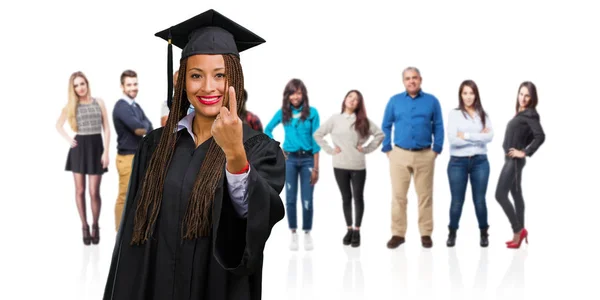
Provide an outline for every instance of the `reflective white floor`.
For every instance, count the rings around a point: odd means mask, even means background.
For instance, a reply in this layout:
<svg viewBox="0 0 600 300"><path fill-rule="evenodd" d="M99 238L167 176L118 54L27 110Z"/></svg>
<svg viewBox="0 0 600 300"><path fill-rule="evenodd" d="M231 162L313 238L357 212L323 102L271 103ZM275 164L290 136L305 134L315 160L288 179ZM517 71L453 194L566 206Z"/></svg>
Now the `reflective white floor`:
<svg viewBox="0 0 600 300"><path fill-rule="evenodd" d="M539 297L581 295L576 299L597 299L598 291L594 287L594 278L598 273L598 260L586 262L586 257L591 258L592 253L577 250L577 255L567 254L568 248L539 248L540 241L531 242L533 246L511 251L500 246L501 241L496 237L489 249L477 248L476 239L461 239L457 248L449 249L439 242L431 249L423 249L413 240L395 250L385 249L385 241L375 241L367 236L364 240L367 244L359 248L344 247L339 243L327 243L327 238L317 237L315 250L311 252L302 251L292 252L275 244L288 241L281 235L275 235L267 252L264 272L263 299L504 299L535 299ZM103 230L104 236L101 245L86 247L66 238L44 238L45 244L39 243L35 250L11 249L10 253L15 259L3 262L3 273L10 276L10 285L0 291L1 299L37 299L41 297L56 299L101 299L112 248L107 230Z"/></svg>
<svg viewBox="0 0 600 300"><path fill-rule="evenodd" d="M343 247L341 240L345 231L339 196L331 174L324 172L315 194L314 249L310 253L301 249L295 252L288 250L290 238L286 219L276 225L265 251L263 300L292 299L539 299L552 296L579 299L600 299L596 286L600 265L597 250L598 243L593 237L594 229L573 230L574 226L593 219L594 211L580 211L575 207L545 206L539 201L530 200L527 217L531 243L518 250L505 249L504 243L510 236L510 227L497 203L488 200L490 227L490 247L483 250L479 245L477 225L470 199L466 200L456 247L450 249L445 246L448 200L443 198L445 186L438 187L435 210L436 225L433 249L422 249L416 226L416 202L411 188L409 204L409 228L405 244L394 250L387 249L385 245L389 237L389 200L384 181L371 176L366 188L367 202L362 232L362 244L360 248ZM51 183L41 183L42 188L30 188L32 197L42 200L53 186L60 184L63 188L52 190L52 201L36 201L35 207L25 201L13 201L10 208L2 211L2 238L1 273L6 283L0 291L0 299L101 299L113 248L113 197L116 193L116 178L107 177L103 184L104 204L101 217L101 243L97 246L84 246L81 242L80 226L72 194L71 179L66 173ZM553 199L551 193L532 182L527 191L538 190L525 195L525 199Z"/></svg>

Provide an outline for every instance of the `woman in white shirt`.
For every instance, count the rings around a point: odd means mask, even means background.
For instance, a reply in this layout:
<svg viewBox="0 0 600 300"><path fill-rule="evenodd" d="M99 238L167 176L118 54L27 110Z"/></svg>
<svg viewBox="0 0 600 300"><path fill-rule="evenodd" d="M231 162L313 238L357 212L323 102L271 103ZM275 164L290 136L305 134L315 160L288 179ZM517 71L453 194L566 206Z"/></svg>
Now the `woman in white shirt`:
<svg viewBox="0 0 600 300"><path fill-rule="evenodd" d="M487 144L491 142L494 135L490 118L483 109L477 86L472 80L464 80L459 87L459 107L449 113L447 134L450 144L450 158L447 171L451 193L449 232L447 243L447 247L454 247L456 239L456 233L461 215L468 181L470 180L472 189L472 196L480 230L480 247L487 247L489 243L487 230L489 226L487 220L486 194L490 170L487 154Z"/></svg>
<svg viewBox="0 0 600 300"><path fill-rule="evenodd" d="M377 149L383 141L384 134L380 128L367 118L362 94L356 90L350 90L342 103L341 112L330 117L313 135L316 143L327 153L333 156L332 164L334 168L334 174L342 196L344 214L347 227L347 232L343 239L343 244L357 247L361 244L359 231L364 211L364 203L363 194L366 177L366 166L365 155ZM334 147L330 146L323 138L330 133ZM352 198L354 198L355 208L354 229L352 214ZM364 145L372 136L372 140L369 144Z"/></svg>

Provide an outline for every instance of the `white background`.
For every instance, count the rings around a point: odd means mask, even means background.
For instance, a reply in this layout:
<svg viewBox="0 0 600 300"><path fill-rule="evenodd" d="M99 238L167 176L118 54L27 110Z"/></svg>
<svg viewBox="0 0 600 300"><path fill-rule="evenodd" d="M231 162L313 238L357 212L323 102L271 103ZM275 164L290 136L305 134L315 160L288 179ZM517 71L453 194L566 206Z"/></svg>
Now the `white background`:
<svg viewBox="0 0 600 300"><path fill-rule="evenodd" d="M390 187L387 159L379 150L369 155L361 249L347 249L340 243L345 231L340 197L333 175L330 156L321 155L321 177L315 191L314 252L290 252L286 218L276 225L265 251L263 299L414 299L535 299L552 296L597 300L598 256L598 184L597 129L598 99L596 91L600 66L597 33L600 23L590 1L505 1L495 4L472 1L407 2L323 1L232 2L224 1L4 1L0 10L2 118L0 240L0 269L2 281L1 299L101 299L114 242L114 203L117 195L118 177L115 164L116 138L111 118L110 166L102 182L101 245L87 248L81 242L81 228L75 204L73 176L64 170L69 145L56 132L54 125L67 99L68 77L78 69L88 75L93 96L104 98L109 114L120 96L119 77L125 68L139 73L139 102L156 127L160 125L160 106L166 98L166 43L153 34L212 7L264 38L267 43L241 54L249 100L248 109L258 114L265 126L280 106L284 85L293 77L305 81L311 104L319 110L323 121L338 111L348 89L358 89L364 94L369 118L379 125L389 96L402 91L401 70L410 65L421 69L424 90L439 97L446 125L448 112L458 104L458 85L465 79L475 80L497 133L489 147L491 173L487 196L491 247L482 250L478 244L478 231L469 189L455 249L445 247L450 197L446 168L449 156L447 138L436 164L434 199L434 248L422 250L418 234L416 196L410 186L407 244L391 252L385 245L390 236ZM516 250L506 249L503 242L511 237L510 225L493 195L503 160L501 147L505 126L513 114L518 85L525 80L532 80L538 87L541 120L547 139L523 170L523 188L531 246ZM274 137L283 141L283 130L278 126Z"/></svg>

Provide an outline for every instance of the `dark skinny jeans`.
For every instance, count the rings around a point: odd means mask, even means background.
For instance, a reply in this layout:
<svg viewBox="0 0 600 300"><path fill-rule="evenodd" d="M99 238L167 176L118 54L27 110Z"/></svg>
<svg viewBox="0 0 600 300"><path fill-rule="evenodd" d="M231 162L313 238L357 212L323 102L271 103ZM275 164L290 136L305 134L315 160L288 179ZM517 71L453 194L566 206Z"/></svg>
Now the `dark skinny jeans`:
<svg viewBox="0 0 600 300"><path fill-rule="evenodd" d="M514 233L519 233L524 227L524 214L525 206L521 186L522 171L526 163L525 158L513 158L506 156L504 165L501 171L498 181L496 192L496 199L504 211L511 224ZM514 202L514 206L510 201L508 196L510 192Z"/></svg>
<svg viewBox="0 0 600 300"><path fill-rule="evenodd" d="M360 228L364 212L364 196L363 196L366 177L366 170L350 170L334 168L334 174L342 196L344 216L348 227L352 226L352 198L354 198L355 206L355 226Z"/></svg>

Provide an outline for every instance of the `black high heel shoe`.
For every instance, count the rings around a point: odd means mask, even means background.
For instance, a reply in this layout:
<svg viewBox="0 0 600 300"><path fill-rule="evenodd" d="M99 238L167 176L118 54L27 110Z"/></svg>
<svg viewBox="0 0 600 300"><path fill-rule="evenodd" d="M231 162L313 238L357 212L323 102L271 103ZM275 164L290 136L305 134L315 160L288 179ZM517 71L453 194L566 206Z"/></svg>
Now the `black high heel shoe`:
<svg viewBox="0 0 600 300"><path fill-rule="evenodd" d="M91 242L95 245L97 245L99 242L100 238L99 229L98 225L93 225L92 228L93 232L92 230Z"/></svg>
<svg viewBox="0 0 600 300"><path fill-rule="evenodd" d="M90 235L90 229L87 225L82 228L83 234L83 241L84 245L90 245L92 239Z"/></svg>

